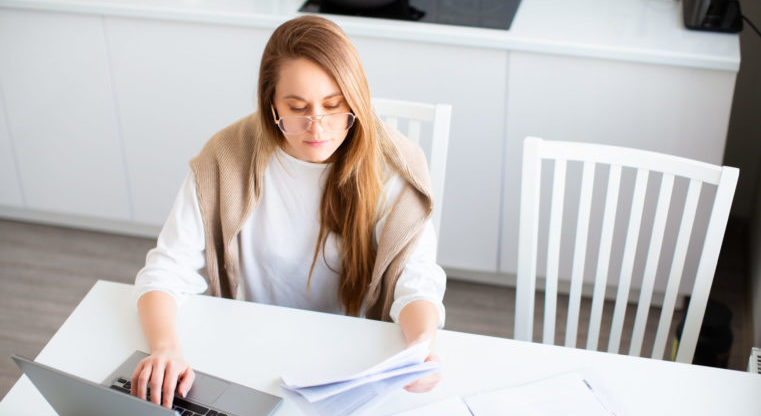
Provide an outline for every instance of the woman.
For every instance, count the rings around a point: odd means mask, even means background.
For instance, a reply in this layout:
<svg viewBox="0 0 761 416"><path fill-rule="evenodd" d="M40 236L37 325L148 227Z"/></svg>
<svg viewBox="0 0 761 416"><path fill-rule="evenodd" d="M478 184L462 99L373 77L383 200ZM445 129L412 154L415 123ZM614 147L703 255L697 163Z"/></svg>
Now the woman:
<svg viewBox="0 0 761 416"><path fill-rule="evenodd" d="M167 221L136 280L139 314L152 353L137 366L132 378L132 394L145 398L147 386L153 393L150 400L170 408L175 390L184 397L193 382L194 373L184 360L175 327L176 310L185 293L199 293L398 322L408 344L433 341L437 329L443 325L445 274L435 262L436 239L431 221L432 203L427 167L421 150L395 131L386 128L372 111L368 84L356 50L338 26L328 20L308 15L284 23L273 33L262 55L258 88L258 111L217 133L191 162L191 168ZM423 392L433 388L442 375L434 374L406 386L408 391ZM433 352L427 359L439 360Z"/></svg>

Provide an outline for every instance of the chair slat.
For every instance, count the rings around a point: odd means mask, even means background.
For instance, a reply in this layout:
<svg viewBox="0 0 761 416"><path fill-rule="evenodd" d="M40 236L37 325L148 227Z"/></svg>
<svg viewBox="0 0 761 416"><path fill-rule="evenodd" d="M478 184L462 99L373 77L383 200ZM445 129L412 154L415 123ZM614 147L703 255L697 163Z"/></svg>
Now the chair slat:
<svg viewBox="0 0 761 416"><path fill-rule="evenodd" d="M652 298L652 293L656 276L667 218L673 189L674 175L664 173L662 179L649 246L635 319L633 332L629 351L629 355L640 355L647 319Z"/></svg>
<svg viewBox="0 0 761 416"><path fill-rule="evenodd" d="M622 165L611 165L609 175L601 235L593 297L591 313L589 324L589 330L586 348L590 350L596 350L598 343L607 278L615 220L618 202Z"/></svg>
<svg viewBox="0 0 761 416"><path fill-rule="evenodd" d="M627 305L635 256L638 243L642 216L649 175L648 169L638 169L637 172L635 182L624 251L612 321L608 347L608 352L618 353Z"/></svg>
<svg viewBox="0 0 761 416"><path fill-rule="evenodd" d="M431 173L431 182L435 205L434 206L433 219L435 230L439 236L441 232L441 224L444 188L449 137L450 133L451 106L443 104L435 104L433 113L435 114L432 128L430 152L430 162L429 166Z"/></svg>
<svg viewBox="0 0 761 416"><path fill-rule="evenodd" d="M387 125L392 128L397 129L398 127L398 119L395 117L385 117L384 120Z"/></svg>
<svg viewBox="0 0 761 416"><path fill-rule="evenodd" d="M583 277L587 248L587 243L594 179L595 163L591 162L584 162L582 174L576 232L569 299L569 308L567 318L565 338L565 346L570 347L575 347L576 343L581 297L581 293L584 276Z"/></svg>
<svg viewBox="0 0 761 416"><path fill-rule="evenodd" d="M680 224L667 286L662 307L651 358L663 359L667 338L670 328L679 287L680 284L697 208L702 183L698 180L692 179L689 184L682 217Z"/></svg>
<svg viewBox="0 0 761 416"><path fill-rule="evenodd" d="M549 230L547 263L546 274L544 319L543 343L553 344L554 342L558 281L558 272L560 253L560 245L566 174L566 160L555 160Z"/></svg>
<svg viewBox="0 0 761 416"><path fill-rule="evenodd" d="M699 262L690 302L688 308L676 358L678 362L688 363L692 361L710 290L716 267L734 193L739 173L738 169L730 167L722 167L721 177L717 188L713 206Z"/></svg>
<svg viewBox="0 0 761 416"><path fill-rule="evenodd" d="M527 341L531 341L533 333L534 307L534 301L536 280L537 240L539 219L538 210L540 195L541 173L541 161L539 155L539 150L542 140L537 138L529 137L524 140L521 189L520 216L520 221L522 225L519 230L519 258L522 259L518 267L517 274L516 307L515 311L514 334L515 339Z"/></svg>
<svg viewBox="0 0 761 416"><path fill-rule="evenodd" d="M421 125L420 121L416 120L408 120L408 130L407 137L411 140L416 143L420 143L421 129Z"/></svg>

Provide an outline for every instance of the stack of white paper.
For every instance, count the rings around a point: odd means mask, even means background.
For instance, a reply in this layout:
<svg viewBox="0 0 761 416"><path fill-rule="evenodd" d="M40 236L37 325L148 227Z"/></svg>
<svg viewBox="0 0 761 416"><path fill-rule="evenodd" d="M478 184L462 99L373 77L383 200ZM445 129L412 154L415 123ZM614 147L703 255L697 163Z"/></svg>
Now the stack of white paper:
<svg viewBox="0 0 761 416"><path fill-rule="evenodd" d="M429 353L429 344L421 343L408 348L372 367L354 374L327 376L316 374L282 375L282 386L287 397L294 400L306 415L325 416L334 416L355 415L370 409L390 393L403 387L419 378L438 371L439 362L423 362Z"/></svg>

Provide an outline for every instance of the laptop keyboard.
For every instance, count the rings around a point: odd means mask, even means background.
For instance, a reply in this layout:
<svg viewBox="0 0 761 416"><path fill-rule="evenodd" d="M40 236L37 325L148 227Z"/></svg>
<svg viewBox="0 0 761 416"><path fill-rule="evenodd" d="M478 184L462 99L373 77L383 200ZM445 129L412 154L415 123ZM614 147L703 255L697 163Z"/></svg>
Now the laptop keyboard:
<svg viewBox="0 0 761 416"><path fill-rule="evenodd" d="M184 399L179 397L175 396L173 402L172 409L182 416L228 416L227 414ZM119 377L110 387L110 388L130 395L131 382L125 378ZM150 400L150 388L148 388L147 396Z"/></svg>

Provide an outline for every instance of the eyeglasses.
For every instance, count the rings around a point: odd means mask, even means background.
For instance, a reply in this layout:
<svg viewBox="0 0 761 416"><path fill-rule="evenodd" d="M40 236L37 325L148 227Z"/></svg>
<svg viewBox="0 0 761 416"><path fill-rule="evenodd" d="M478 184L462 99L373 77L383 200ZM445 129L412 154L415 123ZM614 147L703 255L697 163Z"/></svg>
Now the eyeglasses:
<svg viewBox="0 0 761 416"><path fill-rule="evenodd" d="M352 127L356 118L354 114L349 112L306 116L289 116L278 118L273 106L271 109L275 122L284 134L300 134L310 129L315 120L319 121L324 129L328 131L337 132L345 131Z"/></svg>

